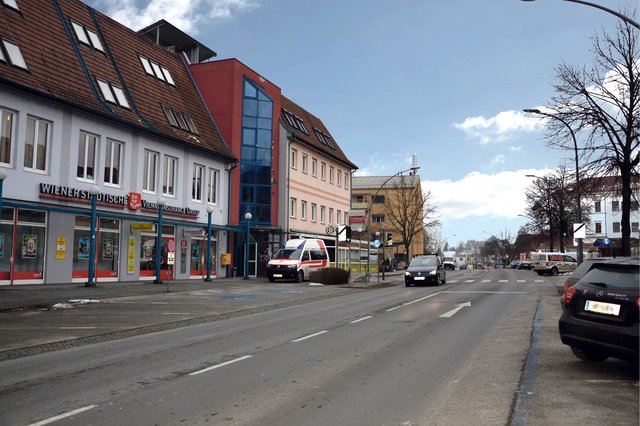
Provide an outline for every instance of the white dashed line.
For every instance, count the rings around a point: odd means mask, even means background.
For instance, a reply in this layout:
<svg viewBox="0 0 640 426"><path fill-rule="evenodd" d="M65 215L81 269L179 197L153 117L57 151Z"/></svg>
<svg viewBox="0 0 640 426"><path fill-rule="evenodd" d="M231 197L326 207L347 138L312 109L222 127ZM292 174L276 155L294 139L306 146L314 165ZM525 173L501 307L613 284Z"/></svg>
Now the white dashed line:
<svg viewBox="0 0 640 426"><path fill-rule="evenodd" d="M500 280L497 282L502 283L506 283L509 281L507 280Z"/></svg>
<svg viewBox="0 0 640 426"><path fill-rule="evenodd" d="M463 282L467 283L471 283L475 281L474 279L468 279L470 280L466 280Z"/></svg>
<svg viewBox="0 0 640 426"><path fill-rule="evenodd" d="M442 292L438 292L433 294L432 294L422 298L411 301L395 307L387 309L386 312L388 312L416 303L427 299L435 296L441 293Z"/></svg>
<svg viewBox="0 0 640 426"><path fill-rule="evenodd" d="M165 315L191 315L191 313L182 312L166 312L161 314Z"/></svg>
<svg viewBox="0 0 640 426"><path fill-rule="evenodd" d="M253 357L250 355L246 355L241 357L219 364L200 370L190 373L189 372L189 376L196 375L210 371L218 368L238 362Z"/></svg>
<svg viewBox="0 0 640 426"><path fill-rule="evenodd" d="M492 282L492 280L487 279L480 281L483 283L487 283Z"/></svg>
<svg viewBox="0 0 640 426"><path fill-rule="evenodd" d="M456 283L459 281L457 280L449 280L448 283Z"/></svg>
<svg viewBox="0 0 640 426"><path fill-rule="evenodd" d="M91 405L89 406L83 407L63 414L53 417L34 423L28 426L39 426L47 424L66 418L97 407L97 405Z"/></svg>
<svg viewBox="0 0 640 426"><path fill-rule="evenodd" d="M526 283L526 280L517 280L518 283Z"/></svg>
<svg viewBox="0 0 640 426"><path fill-rule="evenodd" d="M94 326L84 326L86 327L80 326L76 326L72 327L71 326L67 327L61 327L58 329L65 330L75 330L92 329L96 329L96 327Z"/></svg>
<svg viewBox="0 0 640 426"><path fill-rule="evenodd" d="M543 283L544 281L545 280L540 280L536 279L535 282L538 283Z"/></svg>
<svg viewBox="0 0 640 426"><path fill-rule="evenodd" d="M295 343L320 335L327 333L328 331L324 330L326 331L321 331L313 334L296 339L291 342L291 343Z"/></svg>
<svg viewBox="0 0 640 426"><path fill-rule="evenodd" d="M350 324L353 324L358 323L365 320L372 318L372 316L365 316L367 317L360 318L356 320L350 322Z"/></svg>

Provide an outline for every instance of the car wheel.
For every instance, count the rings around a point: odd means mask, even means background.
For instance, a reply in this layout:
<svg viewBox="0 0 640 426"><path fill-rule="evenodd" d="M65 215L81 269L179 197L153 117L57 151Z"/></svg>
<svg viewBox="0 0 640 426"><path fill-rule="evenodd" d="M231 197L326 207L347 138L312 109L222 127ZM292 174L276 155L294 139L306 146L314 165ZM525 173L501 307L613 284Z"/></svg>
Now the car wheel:
<svg viewBox="0 0 640 426"><path fill-rule="evenodd" d="M537 271L537 273L540 277L541 276L545 273L541 271Z"/></svg>
<svg viewBox="0 0 640 426"><path fill-rule="evenodd" d="M304 281L304 273L301 269L300 271L298 271L296 275L296 280L294 280L298 283L300 283Z"/></svg>
<svg viewBox="0 0 640 426"><path fill-rule="evenodd" d="M447 276L443 277L441 282L442 284L446 284L446 277Z"/></svg>
<svg viewBox="0 0 640 426"><path fill-rule="evenodd" d="M554 266L551 270L551 275L556 276L554 275L558 275L558 269L555 267Z"/></svg>
<svg viewBox="0 0 640 426"><path fill-rule="evenodd" d="M273 276L269 275L268 277L268 281L271 282L275 282L275 278Z"/></svg>
<svg viewBox="0 0 640 426"><path fill-rule="evenodd" d="M571 349L575 356L582 360L587 362L598 363L603 362L610 357L608 355L595 351L587 349L578 348L572 346Z"/></svg>
<svg viewBox="0 0 640 426"><path fill-rule="evenodd" d="M411 285L410 283L406 282L405 281L405 286L408 287L412 286Z"/></svg>

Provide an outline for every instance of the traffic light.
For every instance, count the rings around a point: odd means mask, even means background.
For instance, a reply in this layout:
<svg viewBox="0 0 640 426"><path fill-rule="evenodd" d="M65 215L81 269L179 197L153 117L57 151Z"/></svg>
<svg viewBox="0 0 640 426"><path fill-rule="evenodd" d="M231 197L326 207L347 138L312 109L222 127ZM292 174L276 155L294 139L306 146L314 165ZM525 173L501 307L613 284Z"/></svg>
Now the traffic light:
<svg viewBox="0 0 640 426"><path fill-rule="evenodd" d="M345 228L345 238L347 242L351 242L352 236L352 230L350 225L347 225Z"/></svg>
<svg viewBox="0 0 640 426"><path fill-rule="evenodd" d="M568 236L568 225L566 220L565 219L561 219L560 223L560 227L563 238Z"/></svg>

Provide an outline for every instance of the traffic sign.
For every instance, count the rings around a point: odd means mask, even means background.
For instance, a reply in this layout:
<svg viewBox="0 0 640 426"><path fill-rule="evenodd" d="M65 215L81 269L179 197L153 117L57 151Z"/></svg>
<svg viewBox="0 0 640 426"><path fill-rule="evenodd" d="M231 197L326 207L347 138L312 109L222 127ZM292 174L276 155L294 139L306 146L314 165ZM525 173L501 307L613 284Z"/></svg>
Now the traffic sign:
<svg viewBox="0 0 640 426"><path fill-rule="evenodd" d="M575 239L582 238L586 238L586 228L585 223L573 223L573 235Z"/></svg>
<svg viewBox="0 0 640 426"><path fill-rule="evenodd" d="M170 253L174 253L175 251L175 240L173 239L169 239L168 242L168 250Z"/></svg>
<svg viewBox="0 0 640 426"><path fill-rule="evenodd" d="M174 265L175 263L175 253L173 252L168 252L167 255L167 264L170 265Z"/></svg>
<svg viewBox="0 0 640 426"><path fill-rule="evenodd" d="M381 244L379 240L375 240L374 239L373 244L375 248L379 248Z"/></svg>

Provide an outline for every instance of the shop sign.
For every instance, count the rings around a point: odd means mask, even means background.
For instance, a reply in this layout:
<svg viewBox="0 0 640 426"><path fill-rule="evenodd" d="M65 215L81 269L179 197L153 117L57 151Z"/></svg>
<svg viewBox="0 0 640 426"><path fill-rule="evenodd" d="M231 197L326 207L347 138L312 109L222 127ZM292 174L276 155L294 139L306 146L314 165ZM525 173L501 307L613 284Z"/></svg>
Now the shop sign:
<svg viewBox="0 0 640 426"><path fill-rule="evenodd" d="M61 260L65 259L66 253L66 245L67 241L66 237L62 236L58 236L56 239L56 259Z"/></svg>
<svg viewBox="0 0 640 426"><path fill-rule="evenodd" d="M187 207L181 207L165 205L162 207L164 213L182 216L186 216L196 218L198 217L200 213L199 210L193 210ZM142 199L142 209L150 211L158 211L160 207L157 203L152 203Z"/></svg>
<svg viewBox="0 0 640 426"><path fill-rule="evenodd" d="M128 208L132 210L140 210L142 206L142 196L140 193L130 192L128 195Z"/></svg>
<svg viewBox="0 0 640 426"><path fill-rule="evenodd" d="M134 237L129 237L128 242L127 266L127 273L130 274L134 274L135 272L135 260L136 242L136 238Z"/></svg>
<svg viewBox="0 0 640 426"><path fill-rule="evenodd" d="M231 264L231 254L229 253L221 253L221 262L220 262L222 266L227 266Z"/></svg>
<svg viewBox="0 0 640 426"><path fill-rule="evenodd" d="M134 232L149 232L153 231L153 223L151 222L135 222L131 224L131 231Z"/></svg>
<svg viewBox="0 0 640 426"><path fill-rule="evenodd" d="M363 216L358 216L354 217L349 217L349 223L352 224L364 224L365 222L365 217Z"/></svg>

